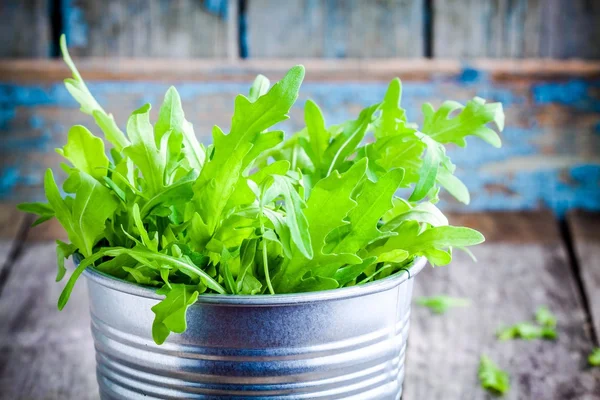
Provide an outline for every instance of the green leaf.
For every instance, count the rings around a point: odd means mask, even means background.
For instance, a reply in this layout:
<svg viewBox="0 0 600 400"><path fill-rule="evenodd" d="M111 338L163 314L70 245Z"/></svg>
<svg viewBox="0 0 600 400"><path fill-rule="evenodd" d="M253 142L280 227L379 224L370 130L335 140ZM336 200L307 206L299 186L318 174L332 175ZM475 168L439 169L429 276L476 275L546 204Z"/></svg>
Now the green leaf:
<svg viewBox="0 0 600 400"><path fill-rule="evenodd" d="M534 324L526 322L522 322L509 327L500 329L497 333L498 339L503 341L515 339L531 340L538 339L556 340L557 334L556 330L552 327L534 325Z"/></svg>
<svg viewBox="0 0 600 400"><path fill-rule="evenodd" d="M213 131L214 153L212 159L205 164L197 181L194 186L195 195L193 200L195 208L211 234L215 232L229 199L233 193L244 166L245 157L252 147L257 135L271 126L288 118L287 113L297 98L299 88L304 76L304 68L300 65L291 69L281 81L276 84L264 95L252 102L240 94L236 99L230 134L225 135L218 130Z"/></svg>
<svg viewBox="0 0 600 400"><path fill-rule="evenodd" d="M324 154L329 144L331 135L326 128L324 118L320 109L313 101L307 99L305 106L305 121L309 138L310 148L311 151L309 155L314 165L318 167L322 166L324 159Z"/></svg>
<svg viewBox="0 0 600 400"><path fill-rule="evenodd" d="M96 101L85 84L81 76L75 66L68 52L64 33L60 38L60 46L63 58L73 75L73 79L65 79L65 85L68 91L79 104L83 113L93 116L97 124L102 130L106 138L119 152L130 144L128 140L116 124L112 115L105 112L103 108Z"/></svg>
<svg viewBox="0 0 600 400"><path fill-rule="evenodd" d="M381 109L381 115L375 129L375 137L379 139L388 136L394 136L397 132L399 123L406 122L405 110L400 107L402 91L402 85L400 79L394 78L390 83L380 107Z"/></svg>
<svg viewBox="0 0 600 400"><path fill-rule="evenodd" d="M378 229L378 224L383 215L393 207L392 198L403 179L404 175L404 171L400 169L393 169L381 178L378 182L374 183L368 180L364 183L361 191L356 200L358 205L348 213L348 219L350 223L351 229L332 249L331 253L355 253L363 248L370 243L386 235Z"/></svg>
<svg viewBox="0 0 600 400"><path fill-rule="evenodd" d="M536 321L540 326L552 328L556 327L557 321L555 316L550 311L547 307L541 307L538 308L535 315Z"/></svg>
<svg viewBox="0 0 600 400"><path fill-rule="evenodd" d="M108 169L109 161L105 153L104 142L99 138L95 136L86 128L80 125L76 125L69 130L67 144L61 149L56 150L71 162L75 168L87 173L96 179L101 180L107 175Z"/></svg>
<svg viewBox="0 0 600 400"><path fill-rule="evenodd" d="M594 366L596 367L600 366L600 348L596 348L589 354L588 359L588 363L590 366Z"/></svg>
<svg viewBox="0 0 600 400"><path fill-rule="evenodd" d="M318 291L335 289L339 287L338 281L332 278L317 276L311 277L301 280L299 284L294 288L299 292L311 292Z"/></svg>
<svg viewBox="0 0 600 400"><path fill-rule="evenodd" d="M485 100L476 97L464 106L456 102L448 101L444 102L440 108L436 110L428 103L423 105L424 122L422 131L440 143L453 143L462 147L466 146L465 138L469 135L477 136L495 147L499 148L501 145L500 137L491 129L487 127L487 124L493 122L501 132L504 127L504 115L501 103L496 103L486 104ZM451 113L459 111L458 115L451 117Z"/></svg>
<svg viewBox="0 0 600 400"><path fill-rule="evenodd" d="M33 214L39 215L39 218L35 220L31 227L33 227L38 225L53 218L54 216L54 211L50 204L44 203L34 202L29 203L21 203L17 205L17 209L21 211Z"/></svg>
<svg viewBox="0 0 600 400"><path fill-rule="evenodd" d="M86 258L92 255L94 246L104 230L106 220L111 217L119 203L109 190L92 177L84 172L79 172L79 185L76 191L71 207L62 199L53 177L52 171L48 169L45 177L44 184L47 198L55 212L56 217L66 231L70 240Z"/></svg>
<svg viewBox="0 0 600 400"><path fill-rule="evenodd" d="M206 155L204 150L195 136L192 124L185 119L180 97L176 89L172 85L167 91L162 105L159 111L159 116L154 128L155 142L160 143L163 137L170 131L176 132L182 136L183 149L182 150L185 159L193 170L199 172L204 164Z"/></svg>
<svg viewBox="0 0 600 400"><path fill-rule="evenodd" d="M341 225L348 224L344 220L348 214L357 204L351 197L353 191L365 175L367 160L361 160L345 173L341 175L336 171L326 178L321 180L315 185L307 202L307 206L304 212L308 225L308 230L310 237L310 242L313 249L313 259L311 264L305 255L300 252L294 252L288 265L280 272L278 292L284 292L289 290L298 283L304 272L316 266L330 261L323 251L325 239L330 232Z"/></svg>
<svg viewBox="0 0 600 400"><path fill-rule="evenodd" d="M304 256L310 260L313 256L313 252L307 219L302 210L304 206L304 202L297 192L291 180L286 177L278 175L272 175L273 183L269 186L264 195L265 197L274 199L282 195L286 205L286 215L285 219L291 235L293 242Z"/></svg>
<svg viewBox="0 0 600 400"><path fill-rule="evenodd" d="M56 282L60 282L65 275L67 271L64 265L64 261L69 258L73 254L74 254L77 249L74 245L65 243L59 240L56 240L57 247L56 251L57 259L57 264L58 270L57 268Z"/></svg>
<svg viewBox="0 0 600 400"><path fill-rule="evenodd" d="M127 125L127 132L131 140L131 145L124 149L124 154L131 158L141 172L144 178L150 195L154 195L161 192L164 189L166 161L166 143L164 137L157 146L154 135L154 130L149 120L150 105L146 104L134 112L129 119Z"/></svg>
<svg viewBox="0 0 600 400"><path fill-rule="evenodd" d="M465 307L470 305L470 301L467 299L447 296L441 295L436 296L426 297L420 297L416 299L416 303L422 306L429 308L433 313L438 314L443 314L453 307Z"/></svg>
<svg viewBox="0 0 600 400"><path fill-rule="evenodd" d="M377 261L377 257L368 257L358 264L350 265L344 267L339 269L335 272L334 279L338 282L340 286L343 286L359 277L363 272Z"/></svg>
<svg viewBox="0 0 600 400"><path fill-rule="evenodd" d="M510 389L510 382L509 375L498 367L489 357L482 355L479 366L478 374L481 386L485 389L493 393L503 395Z"/></svg>
<svg viewBox="0 0 600 400"><path fill-rule="evenodd" d="M374 105L363 110L360 114L358 120L349 121L344 124L342 132L336 136L326 150L324 154L323 158L327 166L327 171L326 176L330 175L332 171L341 169L341 164L345 162L346 158L353 154L364 137L373 115L378 105Z"/></svg>
<svg viewBox="0 0 600 400"><path fill-rule="evenodd" d="M198 290L194 287L182 284L171 284L171 287L165 285L155 293L167 296L161 302L151 308L155 316L152 328L152 335L156 344L162 344L171 333L182 333L187 329L186 315L187 309L196 302L199 294Z"/></svg>
<svg viewBox="0 0 600 400"><path fill-rule="evenodd" d="M442 226L432 227L421 233L419 225L414 221L408 221L403 223L394 231L397 235L389 238L384 245L376 249L373 255L377 255L392 249L401 249L405 250L411 254L422 255L428 255L428 251L432 249L440 249L452 247L466 247L482 243L484 239L483 235L472 229L464 227Z"/></svg>
<svg viewBox="0 0 600 400"><path fill-rule="evenodd" d="M255 102L260 97L267 93L269 89L270 83L269 79L263 75L259 74L255 79L250 89L248 98L251 102Z"/></svg>

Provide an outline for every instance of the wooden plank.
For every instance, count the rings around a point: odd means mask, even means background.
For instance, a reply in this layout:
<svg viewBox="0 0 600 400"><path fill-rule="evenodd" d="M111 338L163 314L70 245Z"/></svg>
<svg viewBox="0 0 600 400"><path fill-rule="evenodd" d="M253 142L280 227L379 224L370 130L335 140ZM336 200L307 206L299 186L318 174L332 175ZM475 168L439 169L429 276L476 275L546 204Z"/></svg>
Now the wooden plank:
<svg viewBox="0 0 600 400"><path fill-rule="evenodd" d="M237 51L237 46L230 46L230 42L237 42L237 37L229 37L227 18L237 21L237 15L228 14L228 0L214 0L210 1L182 0L175 1L113 0L100 2L92 0L69 0L64 2L63 11L64 27L73 55L85 56L140 57L164 57L175 58L208 57L224 58L228 56L228 51Z"/></svg>
<svg viewBox="0 0 600 400"><path fill-rule="evenodd" d="M9 262L9 258L20 233L24 223L27 223L24 214L16 210L16 205L11 203L0 204L0 287L2 284L3 270L6 268L10 268Z"/></svg>
<svg viewBox="0 0 600 400"><path fill-rule="evenodd" d="M592 325L597 339L600 334L600 213L588 212L580 210L571 211L567 216L567 220L573 243L580 276L583 288L586 293L586 297L589 306Z"/></svg>
<svg viewBox="0 0 600 400"><path fill-rule="evenodd" d="M596 59L600 57L600 49L596 44L600 38L600 26L597 22L600 15L600 3L586 0L506 0L490 1L468 0L441 0L433 2L433 57L514 57L589 58Z"/></svg>
<svg viewBox="0 0 600 400"><path fill-rule="evenodd" d="M480 262L474 264L464 253L456 252L452 265L436 269L426 268L416 279L415 296L449 295L469 298L473 304L469 307L452 309L445 315L435 316L423 307L413 306L407 358L406 399L493 399L478 386L477 369L481 354L487 354L511 375L511 388L505 399L597 399L600 392L600 370L586 368L586 357L594 344L589 331L585 329L586 314L562 241L552 214L546 212L512 217L506 213L472 215L462 219L452 218L451 222L458 224L465 222L481 231L492 240L473 249ZM498 341L494 335L498 328L519 322L532 320L536 307L546 305L558 318L558 341Z"/></svg>
<svg viewBox="0 0 600 400"><path fill-rule="evenodd" d="M0 3L0 36L2 39L0 42L0 58L42 58L49 57L51 52L51 47L50 0L5 0Z"/></svg>
<svg viewBox="0 0 600 400"><path fill-rule="evenodd" d="M176 63L164 58L119 58L107 63L105 58L88 57L77 60L77 67L86 81L142 81L175 83L180 82L249 82L260 72L274 79L281 78L294 64L303 64L306 69L305 82L375 82L388 81L399 76L404 81L422 81L448 79L465 79L464 75L477 81L486 78L492 81L522 81L584 78L588 79L600 77L600 62L580 60L502 59L478 59L469 61L467 69L462 61L454 60L430 59L403 60L399 59L366 60L352 59L248 59L233 62L220 60L200 59L180 61ZM0 74L2 82L21 83L57 83L71 75L62 60L0 60Z"/></svg>
<svg viewBox="0 0 600 400"><path fill-rule="evenodd" d="M56 307L58 297L64 284L55 284L56 262L54 242L43 241L27 243L13 268L4 288L0 305L0 387L1 398L8 399L98 399L98 391L95 376L95 355L90 329L90 321L87 296L84 283L80 282L76 285L69 303L61 313Z"/></svg>
<svg viewBox="0 0 600 400"><path fill-rule="evenodd" d="M248 2L248 8L246 17L248 52L248 57L316 57L339 58L352 57L356 58L379 57L420 57L424 55L423 29L423 1L381 0L375 1L353 0L344 1L304 0L287 0L284 7L278 0L253 0Z"/></svg>

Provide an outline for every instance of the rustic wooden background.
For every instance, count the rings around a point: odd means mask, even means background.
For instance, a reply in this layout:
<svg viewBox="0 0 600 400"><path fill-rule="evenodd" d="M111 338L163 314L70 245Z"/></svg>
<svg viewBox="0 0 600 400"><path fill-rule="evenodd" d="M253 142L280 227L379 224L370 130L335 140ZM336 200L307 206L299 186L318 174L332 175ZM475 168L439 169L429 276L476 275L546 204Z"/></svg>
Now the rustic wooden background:
<svg viewBox="0 0 600 400"><path fill-rule="evenodd" d="M460 175L473 190L471 210L507 210L549 208L561 215L570 208L600 209L600 27L600 1L584 0L114 0L4 0L0 2L0 152L0 200L15 201L42 199L41 176L47 166L57 167L59 159L52 149L63 144L69 125L83 123L95 130L92 120L81 114L60 82L69 74L58 57L58 36L65 31L71 50L93 92L123 126L130 111L149 100L157 107L167 86L175 83L184 100L184 108L202 140L208 143L212 124L228 127L235 94L246 91L255 73L265 73L275 79L296 62L307 65L307 82L287 129L299 127L304 99L311 97L321 104L330 124L355 115L364 106L379 100L389 79L398 75L405 83L404 102L411 116L419 121L421 101L437 103L449 98L465 101L476 95L504 103L508 120L500 152L472 139L467 151L451 149ZM465 209L448 198L443 207L459 210Z"/></svg>

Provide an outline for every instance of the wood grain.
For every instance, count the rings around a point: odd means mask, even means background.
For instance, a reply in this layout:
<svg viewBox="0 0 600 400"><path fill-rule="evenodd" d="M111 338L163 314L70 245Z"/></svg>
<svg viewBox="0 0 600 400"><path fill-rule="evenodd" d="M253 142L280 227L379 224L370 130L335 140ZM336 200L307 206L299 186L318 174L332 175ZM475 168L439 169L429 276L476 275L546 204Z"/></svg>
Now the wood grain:
<svg viewBox="0 0 600 400"><path fill-rule="evenodd" d="M490 1L468 0L439 0L434 2L433 15L433 57L514 57L585 58L596 59L600 57L600 49L596 44L600 38L600 26L597 22L600 15L600 3L586 0L504 0Z"/></svg>
<svg viewBox="0 0 600 400"><path fill-rule="evenodd" d="M442 77L449 80L460 78L465 71L465 64L459 60L445 59L417 59L413 60L391 59L374 60L346 59L249 59L234 61L202 59L173 61L165 58L116 58L107 63L105 58L93 57L76 59L77 67L86 81L142 81L175 83L180 82L249 82L259 74L267 75L271 80L280 79L293 65L302 64L306 67L306 82L375 82L388 81L399 76L404 81L421 81L438 80ZM475 59L468 62L469 71L477 71L493 81L526 83L531 80L595 78L600 77L600 62L580 60L502 59ZM0 60L0 74L5 82L29 84L36 83L55 83L69 77L70 73L61 60Z"/></svg>
<svg viewBox="0 0 600 400"><path fill-rule="evenodd" d="M0 42L0 58L40 58L49 57L51 52L51 46L50 39L51 35L50 10L50 0L4 0L0 2Z"/></svg>
<svg viewBox="0 0 600 400"><path fill-rule="evenodd" d="M488 242L473 249L479 261L476 265L464 254L457 251L452 265L435 269L427 268L416 279L415 296L448 295L469 298L472 304L468 307L451 309L447 314L438 316L423 307L413 306L408 352L405 397L409 399L479 400L495 398L479 388L477 369L480 356L485 353L510 374L512 387L504 399L534 399L555 400L600 398L600 370L586 368L586 357L594 344L584 324L587 318L578 289L556 226L548 223L549 215L538 213L508 219L505 213L466 217L463 222L486 220L484 233L497 232L507 236L508 241L492 235ZM543 304L558 316L558 341L498 341L494 334L500 327L523 321L531 321L536 308Z"/></svg>
<svg viewBox="0 0 600 400"><path fill-rule="evenodd" d="M2 203L0 206L0 285L1 287L4 273L4 269L9 267L7 264L15 245L24 223L27 223L26 218L24 214L16 210L16 205L11 203Z"/></svg>
<svg viewBox="0 0 600 400"><path fill-rule="evenodd" d="M63 8L64 28L73 54L83 56L192 58L197 57L226 58L231 48L228 43L234 40L237 44L237 37L229 37L227 18L237 19L236 15L227 15L227 0L207 2L194 0L162 1L158 0L111 0L102 2L91 0L70 0ZM218 7L212 7L216 2Z"/></svg>
<svg viewBox="0 0 600 400"><path fill-rule="evenodd" d="M248 4L246 20L247 28L248 55L252 58L277 57L287 58L292 57L360 58L375 57L420 57L424 55L423 22L424 1L382 0L371 1L357 0L287 0L284 7L278 0L250 0Z"/></svg>
<svg viewBox="0 0 600 400"><path fill-rule="evenodd" d="M567 218L569 229L573 243L581 280L589 305L592 322L597 340L600 333L600 213L589 212L578 210L574 210L568 214Z"/></svg>
<svg viewBox="0 0 600 400"><path fill-rule="evenodd" d="M54 284L56 269L55 245L52 241L26 244L20 257L12 267L10 276L5 285L0 303L0 393L1 399L46 399L50 400L67 399L98 399L95 375L95 357L93 343L90 332L90 322L85 284L82 280L75 287L69 303L61 313L57 309L57 299L64 284Z"/></svg>

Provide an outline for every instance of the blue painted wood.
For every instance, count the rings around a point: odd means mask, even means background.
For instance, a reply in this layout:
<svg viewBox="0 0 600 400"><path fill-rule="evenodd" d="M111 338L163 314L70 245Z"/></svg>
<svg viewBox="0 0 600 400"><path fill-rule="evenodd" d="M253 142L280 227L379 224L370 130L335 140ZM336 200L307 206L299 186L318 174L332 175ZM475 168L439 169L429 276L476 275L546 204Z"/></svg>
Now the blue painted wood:
<svg viewBox="0 0 600 400"><path fill-rule="evenodd" d="M457 174L471 188L472 200L469 210L506 210L550 208L560 214L573 207L600 210L600 80L569 79L561 81L545 81L527 82L518 81L494 82L482 71L466 68L457 77L441 76L429 82L404 82L403 103L411 119L420 121L420 105L427 100L438 106L445 98L464 102L476 95L504 104L507 117L502 149L497 150L475 139L470 139L467 149L451 148L448 153L457 165ZM68 127L81 122L97 133L100 132L88 116L82 114L61 83L21 85L0 83L0 156L3 160L0 175L0 197L5 200L23 201L42 198L41 180L44 169L49 166L57 168L61 158L52 150L65 144ZM292 118L282 126L286 131L291 132L301 128L303 121L302 106L307 98L315 100L325 112L327 124L333 124L357 116L360 109L381 99L386 89L386 83L359 83L347 82L325 83L309 82L304 84L301 95L292 112ZM210 133L213 123L228 129L235 95L248 89L249 83L211 83L189 82L176 85L181 95L188 118L193 122L198 136L207 144L210 140ZM169 85L155 82L124 82L92 81L87 85L108 111L113 112L120 125L124 126L129 112L146 102L153 103L155 113ZM441 206L450 210L467 210L463 206L444 195Z"/></svg>

